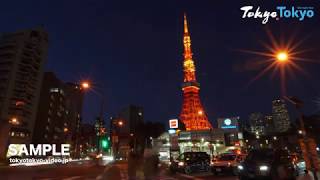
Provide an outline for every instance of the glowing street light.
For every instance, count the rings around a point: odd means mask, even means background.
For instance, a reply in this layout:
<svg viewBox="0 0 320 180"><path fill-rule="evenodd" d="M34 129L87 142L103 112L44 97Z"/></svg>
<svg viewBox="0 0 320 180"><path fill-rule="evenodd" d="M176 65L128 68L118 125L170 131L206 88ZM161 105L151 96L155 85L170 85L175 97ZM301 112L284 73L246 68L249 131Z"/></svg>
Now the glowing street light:
<svg viewBox="0 0 320 180"><path fill-rule="evenodd" d="M81 87L85 89L89 89L90 87L90 86L89 82L85 81L81 83Z"/></svg>
<svg viewBox="0 0 320 180"><path fill-rule="evenodd" d="M123 121L118 121L118 125L121 126L123 126Z"/></svg>
<svg viewBox="0 0 320 180"><path fill-rule="evenodd" d="M276 56L276 60L280 62L284 62L288 60L288 53L285 51L281 51L277 53Z"/></svg>

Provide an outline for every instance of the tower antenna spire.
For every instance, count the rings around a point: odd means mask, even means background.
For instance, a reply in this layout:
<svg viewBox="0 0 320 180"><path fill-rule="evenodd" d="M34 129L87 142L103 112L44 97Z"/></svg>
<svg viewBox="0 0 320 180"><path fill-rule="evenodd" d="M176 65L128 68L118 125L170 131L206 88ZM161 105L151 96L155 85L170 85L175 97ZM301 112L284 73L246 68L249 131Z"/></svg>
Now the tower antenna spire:
<svg viewBox="0 0 320 180"><path fill-rule="evenodd" d="M188 34L189 33L188 29L187 16L185 12L184 15L184 34Z"/></svg>

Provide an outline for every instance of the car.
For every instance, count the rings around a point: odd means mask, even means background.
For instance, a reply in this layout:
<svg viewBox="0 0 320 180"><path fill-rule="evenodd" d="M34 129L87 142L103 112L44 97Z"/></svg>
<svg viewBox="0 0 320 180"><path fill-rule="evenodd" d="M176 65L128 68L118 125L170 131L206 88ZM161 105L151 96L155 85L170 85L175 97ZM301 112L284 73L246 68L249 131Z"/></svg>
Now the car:
<svg viewBox="0 0 320 180"><path fill-rule="evenodd" d="M240 162L242 161L243 157L242 155L231 153L225 153L218 156L212 161L211 166L211 170L213 174L226 173L232 174L235 175L237 174L237 168Z"/></svg>
<svg viewBox="0 0 320 180"><path fill-rule="evenodd" d="M171 172L182 172L186 174L190 174L197 171L210 171L210 156L205 152L185 152L181 154L180 154L177 159L172 161L170 164L170 168Z"/></svg>
<svg viewBox="0 0 320 180"><path fill-rule="evenodd" d="M288 151L279 149L278 150L270 149L254 149L256 150L251 150L245 160L238 165L238 175L240 180L247 179L259 179L261 178L266 179L270 179L274 180L283 179L289 180L290 179L295 179L295 170L294 165Z"/></svg>

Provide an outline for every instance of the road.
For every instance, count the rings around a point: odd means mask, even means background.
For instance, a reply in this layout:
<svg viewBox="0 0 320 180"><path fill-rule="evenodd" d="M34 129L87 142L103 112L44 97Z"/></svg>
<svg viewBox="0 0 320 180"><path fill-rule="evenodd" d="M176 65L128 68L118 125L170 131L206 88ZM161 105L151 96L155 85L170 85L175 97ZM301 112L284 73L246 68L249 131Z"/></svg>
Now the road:
<svg viewBox="0 0 320 180"><path fill-rule="evenodd" d="M99 174L103 173L105 167L100 167L93 164L95 163L87 161L89 162L72 163L65 165L46 165L40 166L18 167L9 167L5 168L0 166L0 180L57 180L70 180L83 179L94 180Z"/></svg>
<svg viewBox="0 0 320 180"><path fill-rule="evenodd" d="M105 166L96 166L93 162L87 161L89 162L76 163L64 165L57 166L57 165L44 166L30 167L8 167L6 168L0 167L0 180L53 180L105 180L103 179L112 180L128 180L128 169L127 162L118 162ZM210 173L198 173L191 176L179 173L175 174L170 174L165 168L161 168L158 176L153 179L160 180L188 180L192 179L199 180L205 179L226 180L235 180L238 179L234 176L214 176ZM143 173L140 169L137 173L137 178L143 180Z"/></svg>

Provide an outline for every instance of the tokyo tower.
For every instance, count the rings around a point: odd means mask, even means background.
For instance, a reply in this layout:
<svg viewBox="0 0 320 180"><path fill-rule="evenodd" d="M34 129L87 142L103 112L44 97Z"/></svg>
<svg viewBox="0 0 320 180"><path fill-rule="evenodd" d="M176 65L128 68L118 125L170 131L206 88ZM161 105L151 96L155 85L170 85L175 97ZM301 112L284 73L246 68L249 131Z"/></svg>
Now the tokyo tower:
<svg viewBox="0 0 320 180"><path fill-rule="evenodd" d="M197 81L195 72L196 72L194 61L192 57L191 42L190 34L188 30L188 26L187 21L186 14L184 14L184 33L183 37L184 51L184 58L183 65L184 77L184 81L182 86L183 96L183 101L182 110L180 115L180 119L185 125L187 131L194 130L204 130L213 129L209 121L202 105L200 99L199 95L200 85Z"/></svg>

